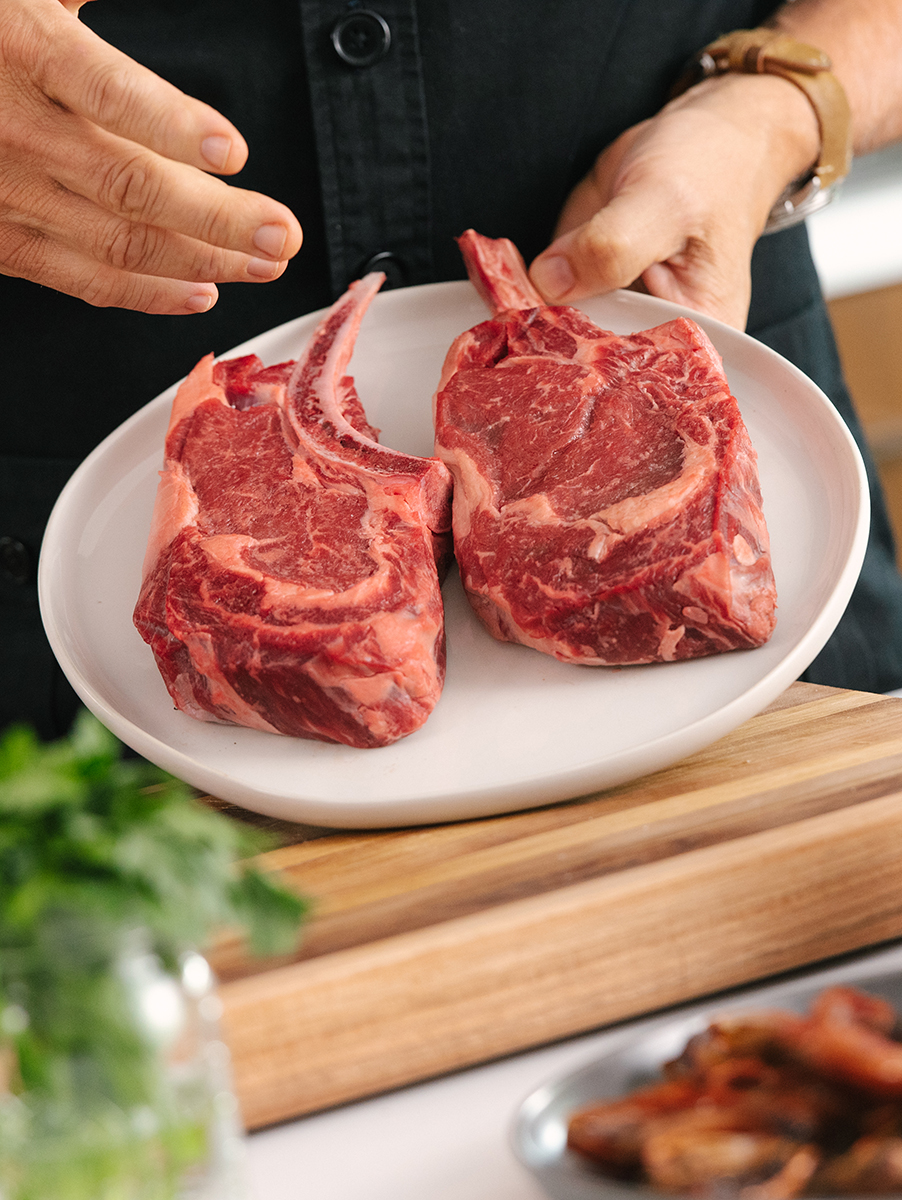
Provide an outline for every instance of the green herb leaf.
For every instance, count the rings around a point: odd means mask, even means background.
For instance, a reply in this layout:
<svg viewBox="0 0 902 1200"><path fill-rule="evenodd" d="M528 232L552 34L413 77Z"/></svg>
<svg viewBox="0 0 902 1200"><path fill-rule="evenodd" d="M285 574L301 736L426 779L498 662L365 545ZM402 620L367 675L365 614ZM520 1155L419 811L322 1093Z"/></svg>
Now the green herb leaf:
<svg viewBox="0 0 902 1200"><path fill-rule="evenodd" d="M187 786L142 760L122 760L120 743L94 718L83 711L69 738L44 746L28 727L12 727L0 739L0 1192L10 1200L131 1195L81 1186L107 1154L106 1170L131 1170L122 1155L165 1160L164 1143L172 1149L172 1180L185 1147L198 1145L197 1134L163 1113L156 1051L136 1024L134 1007L116 965L135 930L145 930L150 949L171 969L185 950L204 945L220 927L247 929L253 947L265 953L287 952L296 943L306 903L246 860L268 846L267 839L197 801ZM26 1172L3 1154L15 1131L21 1148L47 1137L53 1128L56 1147L71 1143L85 1173L68 1191L35 1182L50 1161L37 1155ZM143 1108L154 1115L164 1141L138 1138L125 1115ZM67 1124L61 1115L82 1110L92 1113L89 1129Z"/></svg>

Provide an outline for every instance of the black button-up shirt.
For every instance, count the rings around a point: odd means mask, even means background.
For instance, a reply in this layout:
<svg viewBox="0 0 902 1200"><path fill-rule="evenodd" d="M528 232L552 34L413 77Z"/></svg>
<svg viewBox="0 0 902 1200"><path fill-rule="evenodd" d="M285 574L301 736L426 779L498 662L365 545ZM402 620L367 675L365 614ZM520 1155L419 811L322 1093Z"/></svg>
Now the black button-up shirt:
<svg viewBox="0 0 902 1200"><path fill-rule="evenodd" d="M622 130L657 112L686 59L721 32L759 24L777 5L769 0L357 0L101 0L83 7L80 18L109 42L229 117L248 139L251 159L235 183L274 196L295 210L305 230L305 244L281 280L261 285L223 285L219 303L203 317L159 317L99 308L20 280L0 277L0 310L5 334L3 432L0 441L0 535L36 554L39 531L66 475L103 437L212 350L219 353L286 320L329 303L369 265L382 265L394 286L464 277L454 238L471 225L486 235L511 237L529 261L547 245L565 196L598 155ZM749 329L799 365L829 394L862 440L844 385L803 226L762 240L755 252ZM809 678L873 691L902 685L902 592L879 490L875 489L871 549L849 613ZM0 657L50 655L40 638L33 585L0 581Z"/></svg>

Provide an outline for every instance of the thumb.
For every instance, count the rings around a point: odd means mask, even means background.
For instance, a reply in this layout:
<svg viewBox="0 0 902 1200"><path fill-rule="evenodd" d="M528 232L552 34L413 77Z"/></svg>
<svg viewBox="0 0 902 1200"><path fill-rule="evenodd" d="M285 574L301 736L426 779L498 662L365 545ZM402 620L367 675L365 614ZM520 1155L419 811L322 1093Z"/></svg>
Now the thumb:
<svg viewBox="0 0 902 1200"><path fill-rule="evenodd" d="M621 192L583 223L556 238L548 248L532 262L529 272L530 280L548 302L566 303L631 285L652 263L663 262L683 249L686 239L651 196L643 190L643 195Z"/></svg>

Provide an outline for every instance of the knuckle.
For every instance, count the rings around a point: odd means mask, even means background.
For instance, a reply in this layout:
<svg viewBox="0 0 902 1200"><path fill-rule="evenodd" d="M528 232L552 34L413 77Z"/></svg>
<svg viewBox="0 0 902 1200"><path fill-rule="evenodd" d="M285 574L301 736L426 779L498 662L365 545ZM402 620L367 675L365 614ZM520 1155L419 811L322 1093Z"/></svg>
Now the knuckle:
<svg viewBox="0 0 902 1200"><path fill-rule="evenodd" d="M27 10L36 6L20 6L21 10L15 19L0 20L0 54L5 67L4 84L15 89L21 96L28 82L33 80L43 89L48 75L52 75L55 66L61 61L63 54L56 31L52 31L41 13Z"/></svg>
<svg viewBox="0 0 902 1200"><path fill-rule="evenodd" d="M27 226L19 222L6 220L0 224L0 272L15 277L33 280L40 278L41 264L46 252L45 237L39 229Z"/></svg>
<svg viewBox="0 0 902 1200"><path fill-rule="evenodd" d="M584 249L597 275L605 279L622 279L631 270L634 258L634 247L628 235L601 222L592 221L587 228Z"/></svg>
<svg viewBox="0 0 902 1200"><path fill-rule="evenodd" d="M84 276L80 282L78 293L81 299L95 307L116 307L148 312L149 306L146 295L146 281L134 276L126 275L104 264L98 264L91 274Z"/></svg>
<svg viewBox="0 0 902 1200"><path fill-rule="evenodd" d="M98 201L106 208L120 215L132 218L142 217L151 218L156 210L160 192L159 176L152 169L147 154L135 153L129 157L113 160L106 165L98 183Z"/></svg>
<svg viewBox="0 0 902 1200"><path fill-rule="evenodd" d="M116 224L103 240L102 253L106 262L115 269L127 272L134 272L148 269L155 261L160 242L160 232L153 227L145 224L122 221Z"/></svg>
<svg viewBox="0 0 902 1200"><path fill-rule="evenodd" d="M210 184L219 185L213 189L213 195L219 190L219 195L210 201L205 208L197 235L200 240L210 246L227 247L232 239L234 223L230 209L232 200L231 191L227 185L218 180L210 180Z"/></svg>
<svg viewBox="0 0 902 1200"><path fill-rule="evenodd" d="M125 115L132 102L129 74L126 65L115 59L106 59L103 61L94 63L89 76L85 83L85 96L89 110L92 114L94 119L104 126L119 120Z"/></svg>
<svg viewBox="0 0 902 1200"><path fill-rule="evenodd" d="M19 106L3 105L3 118L0 122L0 149L3 155L5 176L11 164L17 164L29 159L33 160L42 154L44 133L41 123L29 119L30 114L22 112Z"/></svg>
<svg viewBox="0 0 902 1200"><path fill-rule="evenodd" d="M157 106L150 115L150 139L171 146L181 146L189 144L196 132L196 125L188 98L184 97L184 102Z"/></svg>
<svg viewBox="0 0 902 1200"><path fill-rule="evenodd" d="M83 281L80 293L82 299L87 303L95 307L108 307L115 303L113 298L110 278L108 274L102 267L98 267L94 272L86 277Z"/></svg>

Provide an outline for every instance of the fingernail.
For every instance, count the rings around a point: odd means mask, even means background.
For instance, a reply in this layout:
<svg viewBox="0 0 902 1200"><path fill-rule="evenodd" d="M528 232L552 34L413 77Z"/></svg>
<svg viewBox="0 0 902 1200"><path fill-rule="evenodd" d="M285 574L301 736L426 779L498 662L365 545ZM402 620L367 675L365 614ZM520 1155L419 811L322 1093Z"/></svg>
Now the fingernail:
<svg viewBox="0 0 902 1200"><path fill-rule="evenodd" d="M575 283L575 277L567 258L556 255L535 260L530 270L530 276L534 284L546 297L555 298L563 296L571 290Z"/></svg>
<svg viewBox="0 0 902 1200"><path fill-rule="evenodd" d="M215 169L220 170L224 168L228 160L231 149L231 139L225 136L218 135L207 137L201 144L201 153L205 160Z"/></svg>
<svg viewBox="0 0 902 1200"><path fill-rule="evenodd" d="M215 298L211 293L198 293L188 298L183 305L184 309L190 312L199 313L208 311L213 305Z"/></svg>
<svg viewBox="0 0 902 1200"><path fill-rule="evenodd" d="M287 238L287 229L281 224L267 224L259 227L254 235L253 244L257 250L273 259L280 260Z"/></svg>
<svg viewBox="0 0 902 1200"><path fill-rule="evenodd" d="M275 277L280 271L281 267L281 263L272 261L267 259L251 258L248 262L246 268L247 274L254 277L264 279L270 279Z"/></svg>

